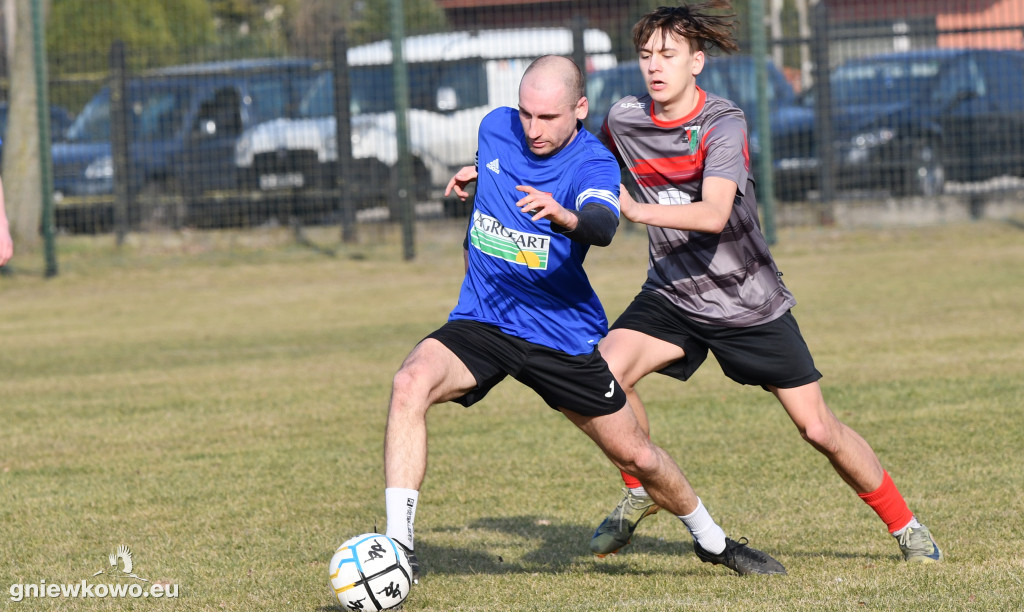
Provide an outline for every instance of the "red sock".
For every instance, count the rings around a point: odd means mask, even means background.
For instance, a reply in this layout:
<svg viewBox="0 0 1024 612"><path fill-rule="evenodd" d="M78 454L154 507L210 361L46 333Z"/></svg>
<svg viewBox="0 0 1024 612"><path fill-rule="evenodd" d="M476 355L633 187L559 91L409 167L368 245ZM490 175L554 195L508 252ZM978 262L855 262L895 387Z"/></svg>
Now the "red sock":
<svg viewBox="0 0 1024 612"><path fill-rule="evenodd" d="M872 508L887 525L889 532L893 533L909 524L913 518L912 513L887 472L884 471L881 485L874 491L867 493L858 493L859 497Z"/></svg>
<svg viewBox="0 0 1024 612"><path fill-rule="evenodd" d="M642 485L639 480L632 476L624 472L620 471L624 484L625 482L626 487L631 489L641 487Z"/></svg>
<svg viewBox="0 0 1024 612"><path fill-rule="evenodd" d="M625 472L620 470L621 477L624 483L627 488L632 489L643 487L642 483L636 478L630 475ZM650 438L649 433L647 438Z"/></svg>

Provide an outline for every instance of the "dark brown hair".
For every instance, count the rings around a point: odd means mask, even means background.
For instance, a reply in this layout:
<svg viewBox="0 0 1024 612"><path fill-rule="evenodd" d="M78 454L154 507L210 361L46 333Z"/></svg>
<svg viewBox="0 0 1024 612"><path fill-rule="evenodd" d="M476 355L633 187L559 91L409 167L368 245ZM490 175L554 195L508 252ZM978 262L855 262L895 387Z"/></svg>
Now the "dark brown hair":
<svg viewBox="0 0 1024 612"><path fill-rule="evenodd" d="M632 30L634 45L638 53L653 36L659 33L667 37L670 33L674 33L688 41L692 51L706 51L713 46L728 52L738 51L739 47L735 41L735 14L729 0L706 0L692 5L683 4L671 7L661 7L641 18ZM719 10L731 11L724 14L710 14Z"/></svg>

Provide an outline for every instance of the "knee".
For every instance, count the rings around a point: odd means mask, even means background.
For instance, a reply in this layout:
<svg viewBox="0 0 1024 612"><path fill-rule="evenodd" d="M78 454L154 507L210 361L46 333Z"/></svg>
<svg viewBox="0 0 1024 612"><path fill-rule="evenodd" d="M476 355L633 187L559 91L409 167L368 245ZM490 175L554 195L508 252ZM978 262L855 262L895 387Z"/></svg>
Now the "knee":
<svg viewBox="0 0 1024 612"><path fill-rule="evenodd" d="M820 418L800 425L799 429L802 437L819 451L827 456L833 456L838 450L842 424L833 417L831 418Z"/></svg>
<svg viewBox="0 0 1024 612"><path fill-rule="evenodd" d="M660 462L660 457L655 446L649 443L635 447L630 453L622 455L619 459L619 468L623 471L636 477L641 477L655 472Z"/></svg>
<svg viewBox="0 0 1024 612"><path fill-rule="evenodd" d="M410 410L425 403L427 392L422 383L423 377L417 374L415 365L405 363L393 377L390 407L390 412Z"/></svg>

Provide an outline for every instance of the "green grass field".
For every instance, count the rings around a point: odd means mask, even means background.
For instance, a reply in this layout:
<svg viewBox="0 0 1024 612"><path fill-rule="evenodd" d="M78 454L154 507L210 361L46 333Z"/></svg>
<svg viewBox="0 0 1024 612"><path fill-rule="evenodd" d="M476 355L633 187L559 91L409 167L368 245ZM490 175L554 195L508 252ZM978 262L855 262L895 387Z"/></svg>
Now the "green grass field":
<svg viewBox="0 0 1024 612"><path fill-rule="evenodd" d="M313 231L311 238L338 250L334 258L296 244L285 230L133 237L119 250L110 237L61 238L59 277L43 280L41 256L18 254L14 274L0 278L0 607L13 610L339 610L327 583L327 561L343 539L384 526L382 442L391 377L414 343L443 322L456 297L462 270L460 225L421 224L415 261L405 262L393 226L368 227L359 245L337 245L337 228ZM417 551L428 573L403 607L412 610L1007 610L1024 608L1024 232L1010 224L980 222L931 228L890 230L786 229L773 251L799 304L795 312L822 373L826 398L837 415L871 442L919 518L931 527L947 557L943 565L905 565L884 526L798 434L769 393L729 382L711 360L687 385L656 376L641 385L652 419L653 437L677 459L712 513L734 539L743 536L787 565L788 577L741 577L697 561L683 525L662 513L646 521L625 553L600 562L587 553L590 532L620 497L618 475L587 438L511 379L472 409L440 404L430 412L430 463L417 517ZM179 589L177 599L12 599L14 585L96 583L120 543L131 547L138 576ZM610 248L592 250L588 268L612 318L621 311L642 283L647 258L644 233L622 231Z"/></svg>

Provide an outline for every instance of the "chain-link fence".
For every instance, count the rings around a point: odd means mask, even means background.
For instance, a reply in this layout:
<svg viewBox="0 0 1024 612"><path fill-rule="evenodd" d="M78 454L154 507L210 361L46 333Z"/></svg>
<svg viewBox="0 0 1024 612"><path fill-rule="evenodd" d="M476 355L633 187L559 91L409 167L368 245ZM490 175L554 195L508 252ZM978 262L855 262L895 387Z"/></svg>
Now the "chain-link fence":
<svg viewBox="0 0 1024 612"><path fill-rule="evenodd" d="M113 8L138 2L87 3L53 0L48 29L52 177L56 227L69 232L145 231L155 228L246 226L271 221L308 224L339 223L350 232L360 221L466 215L468 205L442 196L444 187L457 168L474 162L476 127L486 111L515 103L519 78L531 59L547 53L568 55L587 68L591 114L585 127L598 130L604 113L620 96L644 89L629 31L638 17L660 3L644 0L550 1L438 0L323 3L318 0L182 3L191 12L184 33L172 29L166 38L108 24L125 16ZM784 221L794 211L811 211L813 223L833 221L837 204L910 201L923 216L929 204L962 206L976 217L990 201L1016 197L1024 170L1024 0L949 0L897 3L886 0L737 0L739 55L711 58L698 83L706 90L732 99L747 112L752 164L758 171L760 201L776 208ZM754 60L750 14L764 14L767 63ZM388 8L401 5L405 19L391 19ZM393 54L392 40L404 39L400 58ZM70 19L80 19L72 37Z"/></svg>

